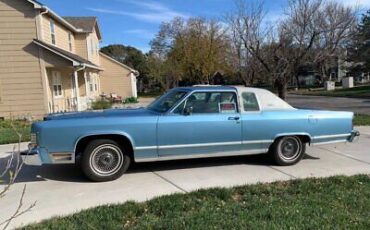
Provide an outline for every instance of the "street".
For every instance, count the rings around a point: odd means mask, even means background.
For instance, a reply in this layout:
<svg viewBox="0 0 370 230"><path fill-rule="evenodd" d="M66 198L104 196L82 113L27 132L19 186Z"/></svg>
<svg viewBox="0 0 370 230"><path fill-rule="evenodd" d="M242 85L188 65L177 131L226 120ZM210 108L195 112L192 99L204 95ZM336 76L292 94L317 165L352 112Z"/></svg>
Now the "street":
<svg viewBox="0 0 370 230"><path fill-rule="evenodd" d="M298 108L315 109L333 110L340 111L352 111L356 113L370 115L370 99L362 98L357 98L335 97L313 96L304 95L288 94L287 98L287 102L293 106Z"/></svg>

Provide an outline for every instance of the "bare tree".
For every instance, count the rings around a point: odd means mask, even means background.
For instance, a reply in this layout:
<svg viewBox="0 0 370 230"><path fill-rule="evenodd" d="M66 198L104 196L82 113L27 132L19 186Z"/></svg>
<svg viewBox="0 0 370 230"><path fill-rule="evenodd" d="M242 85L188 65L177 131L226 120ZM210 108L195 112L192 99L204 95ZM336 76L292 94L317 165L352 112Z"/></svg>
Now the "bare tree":
<svg viewBox="0 0 370 230"><path fill-rule="evenodd" d="M236 2L236 12L233 12L228 21L233 34L234 47L238 50L239 60L245 59L238 65L253 70L253 61L257 60L266 73L270 78L277 89L279 96L284 99L286 98L287 84L294 76L298 85L299 83L298 77L300 67L305 64L315 62L323 69L323 63L328 63L328 58L338 54L337 52L340 46L349 37L350 29L355 21L354 13L351 9L334 2L328 2L321 0L290 0L288 6L285 10L285 16L273 27L268 27L264 22L264 16L263 3L259 2L243 1L241 0ZM246 54L242 55L245 48Z"/></svg>
<svg viewBox="0 0 370 230"><path fill-rule="evenodd" d="M320 11L320 16L317 25L320 31L319 38L314 41L313 52L314 52L312 60L314 64L316 64L325 81L330 77L330 68L333 67L333 61L339 57L342 56L345 47L355 32L357 20L356 13L357 15L357 10L352 8L343 6L343 5L333 1L330 1L325 3Z"/></svg>

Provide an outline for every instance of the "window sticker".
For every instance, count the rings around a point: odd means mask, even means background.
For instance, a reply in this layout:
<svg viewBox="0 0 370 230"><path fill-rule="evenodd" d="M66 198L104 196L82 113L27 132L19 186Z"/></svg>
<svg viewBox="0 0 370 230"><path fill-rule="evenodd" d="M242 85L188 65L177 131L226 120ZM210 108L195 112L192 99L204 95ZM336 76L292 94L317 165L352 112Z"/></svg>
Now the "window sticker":
<svg viewBox="0 0 370 230"><path fill-rule="evenodd" d="M234 103L219 103L219 109L220 113L235 113L236 111L236 104Z"/></svg>

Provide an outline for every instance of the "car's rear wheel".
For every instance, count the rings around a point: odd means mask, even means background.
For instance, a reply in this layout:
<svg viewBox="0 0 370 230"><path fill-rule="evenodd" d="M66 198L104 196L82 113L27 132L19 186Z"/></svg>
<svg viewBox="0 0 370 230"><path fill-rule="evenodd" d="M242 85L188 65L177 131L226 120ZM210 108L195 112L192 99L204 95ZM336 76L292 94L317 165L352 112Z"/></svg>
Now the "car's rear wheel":
<svg viewBox="0 0 370 230"><path fill-rule="evenodd" d="M305 152L305 145L299 137L295 136L284 136L286 137L281 137L276 140L275 141L272 146L270 150L274 160L278 165L285 166L292 165L298 163L302 158Z"/></svg>
<svg viewBox="0 0 370 230"><path fill-rule="evenodd" d="M86 147L82 155L81 164L82 170L87 177L92 180L97 182L108 181L114 180L121 176L128 168L130 164L130 157L125 153L123 148L116 142L112 140L106 139L92 140Z"/></svg>

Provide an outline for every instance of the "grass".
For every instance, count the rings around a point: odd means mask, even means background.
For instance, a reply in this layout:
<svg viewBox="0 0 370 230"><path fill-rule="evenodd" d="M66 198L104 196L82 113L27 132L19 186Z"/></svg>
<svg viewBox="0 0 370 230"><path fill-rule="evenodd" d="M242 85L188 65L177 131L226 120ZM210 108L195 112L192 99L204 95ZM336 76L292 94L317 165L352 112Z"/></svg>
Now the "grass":
<svg viewBox="0 0 370 230"><path fill-rule="evenodd" d="M355 126L369 126L370 124L370 115L358 114L356 114L354 118L354 121L353 122Z"/></svg>
<svg viewBox="0 0 370 230"><path fill-rule="evenodd" d="M93 110L97 110L108 109L112 108L112 103L110 101L106 100L99 100L92 102L91 107Z"/></svg>
<svg viewBox="0 0 370 230"><path fill-rule="evenodd" d="M138 98L136 97L128 97L123 100L123 104L131 104L138 103Z"/></svg>
<svg viewBox="0 0 370 230"><path fill-rule="evenodd" d="M27 226L23 229L370 229L370 178L368 174L349 177L340 176L321 179L309 179L243 186L228 189L224 188L217 188L197 191L186 194L177 194L160 197L142 203L132 202L116 205L102 206L90 209L65 217L54 218L37 224Z"/></svg>
<svg viewBox="0 0 370 230"><path fill-rule="evenodd" d="M2 144L17 143L19 139L18 135L16 134L15 130L20 133L22 137L21 141L28 141L30 140L30 136L31 122L19 120L12 121L8 120L3 120L5 121L0 121L0 144ZM12 125L13 123L14 127L13 129Z"/></svg>
<svg viewBox="0 0 370 230"><path fill-rule="evenodd" d="M343 97L362 98L370 98L370 85L365 85L367 86L360 86L352 88L344 89L337 89L333 91L328 91L320 89L320 90L307 91L293 92L291 93L306 95L324 96L339 97Z"/></svg>

